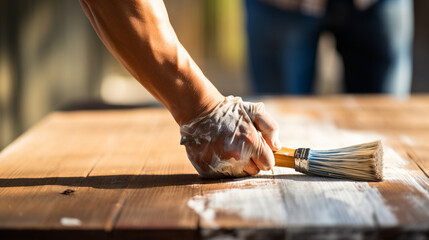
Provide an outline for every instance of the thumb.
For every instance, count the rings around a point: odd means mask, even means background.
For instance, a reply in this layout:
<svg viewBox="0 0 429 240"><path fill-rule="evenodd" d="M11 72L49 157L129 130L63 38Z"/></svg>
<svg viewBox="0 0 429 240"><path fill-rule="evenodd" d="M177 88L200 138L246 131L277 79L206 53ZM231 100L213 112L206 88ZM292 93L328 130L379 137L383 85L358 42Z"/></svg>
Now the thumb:
<svg viewBox="0 0 429 240"><path fill-rule="evenodd" d="M255 116L254 123L255 127L261 132L263 137L267 143L273 151L277 151L281 149L281 144L279 138L279 129L278 124L274 120L268 113L263 113L265 114L258 114Z"/></svg>
<svg viewBox="0 0 429 240"><path fill-rule="evenodd" d="M277 151L281 149L281 143L279 139L279 127L277 122L273 118L270 114L265 111L264 103L258 103L253 105L248 112L257 130L260 131L267 144L268 144L272 151Z"/></svg>

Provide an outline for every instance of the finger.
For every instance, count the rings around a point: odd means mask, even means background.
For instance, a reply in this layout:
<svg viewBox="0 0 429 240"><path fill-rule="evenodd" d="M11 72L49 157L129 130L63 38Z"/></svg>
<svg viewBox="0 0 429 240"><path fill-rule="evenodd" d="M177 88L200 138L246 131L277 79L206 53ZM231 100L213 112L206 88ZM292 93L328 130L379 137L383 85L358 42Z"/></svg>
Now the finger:
<svg viewBox="0 0 429 240"><path fill-rule="evenodd" d="M260 170L253 161L249 161L249 164L242 170L245 172L249 175L254 175L258 174Z"/></svg>
<svg viewBox="0 0 429 240"><path fill-rule="evenodd" d="M254 151L253 155L251 157L252 160L259 169L266 171L271 169L274 165L275 161L273 153L271 149L262 137L260 137L260 142L257 148L257 151Z"/></svg>
<svg viewBox="0 0 429 240"><path fill-rule="evenodd" d="M272 151L276 151L280 150L282 145L281 144L279 138L279 128L277 123L272 117L272 116L264 111L255 114L255 116L253 122L257 130L261 132L263 137Z"/></svg>
<svg viewBox="0 0 429 240"><path fill-rule="evenodd" d="M263 103L261 102L256 103L248 102L243 102L243 106L245 110L253 122L254 117L256 113L265 111L265 107Z"/></svg>

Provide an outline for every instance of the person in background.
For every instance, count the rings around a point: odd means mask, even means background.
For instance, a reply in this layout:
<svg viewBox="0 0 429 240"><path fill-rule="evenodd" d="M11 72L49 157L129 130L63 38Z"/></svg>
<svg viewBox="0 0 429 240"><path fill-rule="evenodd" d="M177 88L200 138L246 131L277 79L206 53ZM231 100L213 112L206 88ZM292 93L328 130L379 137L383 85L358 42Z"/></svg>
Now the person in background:
<svg viewBox="0 0 429 240"><path fill-rule="evenodd" d="M148 91L169 110L176 121L180 125L181 139L181 144L185 145L188 157L195 168L204 177L244 176L257 174L261 170L270 170L274 164L274 158L273 151L281 149L281 144L278 137L278 125L269 114L265 112L263 103L256 103L244 102L238 97L224 97L205 76L179 41L170 23L164 4L162 0L80 0L81 6L101 40L109 50Z"/></svg>
<svg viewBox="0 0 429 240"><path fill-rule="evenodd" d="M413 4L411 0L246 0L247 16L247 26L251 73L254 93L259 94L309 94L313 92L315 69L315 62L318 40L322 31L330 31L336 39L336 48L343 60L344 72L344 91L348 93L387 93L399 96L407 96L410 90L411 80L411 59L413 28Z"/></svg>

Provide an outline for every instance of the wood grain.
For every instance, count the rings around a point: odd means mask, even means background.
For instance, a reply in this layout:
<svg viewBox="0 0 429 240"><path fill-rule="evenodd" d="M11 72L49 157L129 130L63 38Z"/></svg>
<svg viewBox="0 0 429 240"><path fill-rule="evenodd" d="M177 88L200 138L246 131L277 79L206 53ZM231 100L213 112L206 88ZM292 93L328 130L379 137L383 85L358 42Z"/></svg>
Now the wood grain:
<svg viewBox="0 0 429 240"><path fill-rule="evenodd" d="M308 147L315 149L326 149L382 139L385 152L385 181L378 183L359 182L302 175L291 169L278 167L254 177L211 180L200 178L187 159L184 149L179 143L178 127L164 109L148 109L104 111L54 112L28 131L0 153L0 235L9 238L55 239L62 238L102 238L121 239L144 238L275 238L320 239L329 236L335 239L427 239L429 234L429 95L419 95L400 100L384 96L345 96L324 97L272 97L262 99L280 126L280 137L284 146L289 148Z"/></svg>

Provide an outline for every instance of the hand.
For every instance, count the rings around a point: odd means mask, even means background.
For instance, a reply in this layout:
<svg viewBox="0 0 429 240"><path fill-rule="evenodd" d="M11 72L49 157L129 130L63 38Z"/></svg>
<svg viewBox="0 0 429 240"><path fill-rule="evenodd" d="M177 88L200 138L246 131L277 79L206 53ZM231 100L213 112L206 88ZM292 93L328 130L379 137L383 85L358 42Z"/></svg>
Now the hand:
<svg viewBox="0 0 429 240"><path fill-rule="evenodd" d="M270 170L274 165L274 157L273 152L278 150L282 147L278 138L278 125L269 114L265 112L263 103L257 103L243 102L241 98L229 96L224 99L215 109L205 116L199 117L181 125L180 129L182 137L181 144L185 145L188 157L193 165L201 176L210 178L230 176L235 177L252 175L256 175L261 170Z"/></svg>

